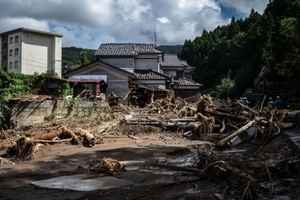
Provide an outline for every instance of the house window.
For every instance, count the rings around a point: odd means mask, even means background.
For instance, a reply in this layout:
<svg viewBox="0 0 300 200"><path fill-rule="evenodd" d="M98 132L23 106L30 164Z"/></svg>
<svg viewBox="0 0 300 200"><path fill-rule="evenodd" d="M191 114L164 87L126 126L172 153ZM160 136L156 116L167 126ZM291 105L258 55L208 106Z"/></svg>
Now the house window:
<svg viewBox="0 0 300 200"><path fill-rule="evenodd" d="M15 56L18 56L19 54L19 48L16 48L15 51Z"/></svg>
<svg viewBox="0 0 300 200"><path fill-rule="evenodd" d="M19 36L15 36L15 43L19 43Z"/></svg>
<svg viewBox="0 0 300 200"><path fill-rule="evenodd" d="M9 51L9 56L13 56L13 50L11 48Z"/></svg>
<svg viewBox="0 0 300 200"><path fill-rule="evenodd" d="M15 69L18 69L19 67L19 62L17 61L15 61Z"/></svg>
<svg viewBox="0 0 300 200"><path fill-rule="evenodd" d="M11 44L13 44L13 37L10 37L9 42Z"/></svg>

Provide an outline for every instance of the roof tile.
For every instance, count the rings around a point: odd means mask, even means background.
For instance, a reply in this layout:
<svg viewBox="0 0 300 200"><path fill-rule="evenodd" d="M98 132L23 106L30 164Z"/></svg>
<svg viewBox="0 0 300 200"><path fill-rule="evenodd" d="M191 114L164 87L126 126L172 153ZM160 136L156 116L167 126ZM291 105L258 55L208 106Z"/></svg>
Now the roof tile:
<svg viewBox="0 0 300 200"><path fill-rule="evenodd" d="M136 78L139 80L166 80L169 78L165 75L151 70L135 70L134 75L135 73Z"/></svg>
<svg viewBox="0 0 300 200"><path fill-rule="evenodd" d="M159 54L162 52L156 49L154 44L133 43L104 43L106 44L102 44L96 52L96 56L136 56L140 54Z"/></svg>
<svg viewBox="0 0 300 200"><path fill-rule="evenodd" d="M201 84L200 84L192 80L182 79L178 79L180 80L174 80L175 85L174 88L177 89L198 89L203 85Z"/></svg>

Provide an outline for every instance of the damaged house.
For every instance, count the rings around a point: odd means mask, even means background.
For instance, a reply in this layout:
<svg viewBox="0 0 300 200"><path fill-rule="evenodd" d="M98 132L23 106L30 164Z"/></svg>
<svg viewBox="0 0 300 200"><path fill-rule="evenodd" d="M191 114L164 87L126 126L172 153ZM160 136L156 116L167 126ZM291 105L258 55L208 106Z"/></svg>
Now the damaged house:
<svg viewBox="0 0 300 200"><path fill-rule="evenodd" d="M166 94L169 89L174 89L179 96L189 96L188 94L180 95L180 93L187 89L194 95L198 93L201 85L192 81L188 81L192 68L180 61L176 56L166 55L157 49L154 44L121 43L109 43L107 44L101 44L95 55L96 58L94 62L79 68L67 74L69 80L73 83L75 87L83 89L89 89L95 91L94 94L98 95L100 92L104 92L122 97L126 96L135 89L147 97L149 93L154 94ZM106 87L102 86L105 81Z"/></svg>
<svg viewBox="0 0 300 200"><path fill-rule="evenodd" d="M160 68L162 73L166 74L171 80L170 88L171 88L175 91L175 95L183 98L193 96L201 91L200 90L200 89L202 85L192 80L192 74L194 70L194 67L189 66L186 62L179 59L177 55L169 54L164 54L163 57L162 61L160 64Z"/></svg>

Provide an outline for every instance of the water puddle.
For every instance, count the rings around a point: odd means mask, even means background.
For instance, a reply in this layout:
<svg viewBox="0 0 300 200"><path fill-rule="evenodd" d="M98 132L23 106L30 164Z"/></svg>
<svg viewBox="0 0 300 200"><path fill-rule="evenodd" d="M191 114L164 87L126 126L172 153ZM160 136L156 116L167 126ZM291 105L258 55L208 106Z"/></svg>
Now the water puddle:
<svg viewBox="0 0 300 200"><path fill-rule="evenodd" d="M125 180L114 177L108 176L110 177L93 177L86 175L74 175L70 176L64 176L38 181L32 182L32 184L38 187L43 188L53 189L68 190L84 192L87 192L101 190L105 190L124 187L127 186L132 185L133 183L127 180Z"/></svg>

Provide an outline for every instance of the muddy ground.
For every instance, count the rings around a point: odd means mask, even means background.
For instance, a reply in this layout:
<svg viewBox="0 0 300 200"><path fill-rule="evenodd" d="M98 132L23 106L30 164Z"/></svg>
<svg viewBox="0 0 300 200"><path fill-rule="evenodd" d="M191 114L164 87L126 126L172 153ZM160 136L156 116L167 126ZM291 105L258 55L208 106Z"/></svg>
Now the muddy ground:
<svg viewBox="0 0 300 200"><path fill-rule="evenodd" d="M195 181L197 178L183 173L164 169L149 169L133 166L117 177L119 179L129 180L132 184L127 186L118 188L118 180L115 184L115 188L110 188L100 191L81 192L69 190L53 190L40 188L31 184L33 181L46 179L56 177L80 174L88 174L83 168L88 165L89 161L104 157L108 157L116 159L120 161L132 162L165 159L177 159L180 157L184 158L192 153L190 149L195 145L201 144L201 142L194 142L170 136L152 135L140 136L139 139L131 139L127 137L112 137L104 138L104 144L98 145L92 148L87 148L63 144L55 145L48 145L41 149L35 156L35 161L16 162L16 165L0 170L0 199L85 199L93 199L97 198L106 199L176 199L182 196L188 195L193 196L197 191L198 186ZM203 182L201 195L209 197L211 194L213 186L210 189L208 182ZM100 178L107 175L99 174ZM207 194L203 189L205 188L208 190ZM92 178L96 175L90 175Z"/></svg>
<svg viewBox="0 0 300 200"><path fill-rule="evenodd" d="M233 192L233 188L228 186L227 180L217 180L200 177L194 174L180 169L180 167L194 167L198 149L208 148L209 144L205 142L188 140L173 134L162 134L138 135L133 139L126 136L104 137L103 144L99 144L92 148L88 148L66 144L46 145L38 151L32 161L16 161L15 165L0 169L0 199L11 200L38 199L42 200L65 199L71 200L104 199L238 199L242 197ZM272 192L267 185L258 199L300 199L300 180L297 173L287 173L285 174L272 174ZM127 163L125 171L115 177L105 174L91 174L85 169L90 161L107 157ZM293 156L297 150L286 135L281 135L263 150L268 158L282 156L288 158ZM252 148L247 145L232 150L215 152L228 158L239 156L250 156L255 153ZM51 189L43 187L43 182L32 184L36 181L52 180L50 178L59 178L52 181L60 189ZM91 185L98 185L101 189L85 188L85 181L92 181ZM168 165L174 168L154 165L158 162ZM73 181L59 184L60 180L70 179ZM280 180L274 177L280 176ZM236 190L241 186L237 185Z"/></svg>

